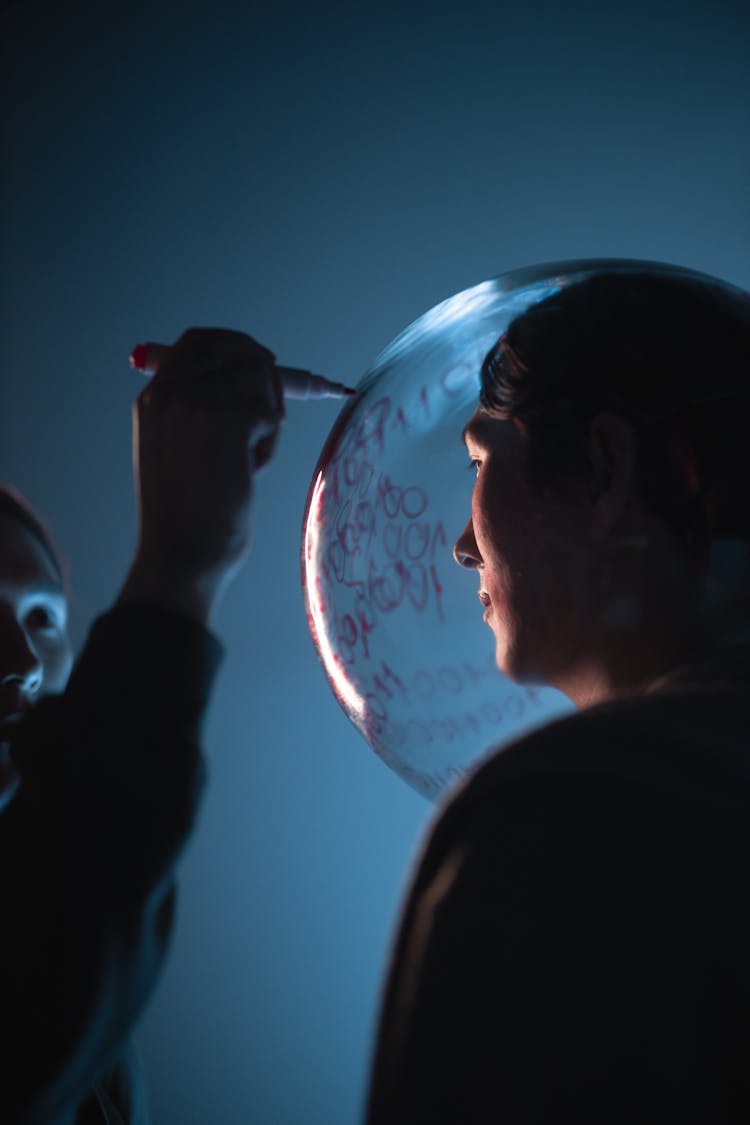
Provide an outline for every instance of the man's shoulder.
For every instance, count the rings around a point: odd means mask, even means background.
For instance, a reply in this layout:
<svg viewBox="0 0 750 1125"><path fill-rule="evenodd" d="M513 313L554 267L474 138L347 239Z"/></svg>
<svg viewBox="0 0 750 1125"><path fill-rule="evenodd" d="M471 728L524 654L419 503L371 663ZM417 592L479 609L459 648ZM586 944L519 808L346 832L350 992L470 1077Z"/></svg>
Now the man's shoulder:
<svg viewBox="0 0 750 1125"><path fill-rule="evenodd" d="M644 810L647 806L654 825L663 820L734 822L740 827L749 822L750 802L750 703L746 699L735 707L720 698L691 698L664 693L640 696L605 704L558 719L494 753L480 765L441 810L431 841L439 852L449 842L497 829L498 839L516 831L524 835L529 823L543 824L564 836L576 815L620 825L623 835L645 831Z"/></svg>
<svg viewBox="0 0 750 1125"><path fill-rule="evenodd" d="M642 778L647 782L677 776L685 783L694 778L743 783L750 787L750 694L685 695L656 692L602 704L553 721L492 754L478 768L467 783L466 789L478 792L518 780L544 779L580 776L630 780Z"/></svg>

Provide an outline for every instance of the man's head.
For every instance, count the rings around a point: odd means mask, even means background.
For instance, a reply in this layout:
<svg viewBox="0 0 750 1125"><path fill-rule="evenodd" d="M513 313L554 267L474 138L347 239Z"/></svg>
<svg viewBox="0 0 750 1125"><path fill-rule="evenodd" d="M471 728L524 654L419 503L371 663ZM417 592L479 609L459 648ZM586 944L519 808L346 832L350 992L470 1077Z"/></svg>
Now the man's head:
<svg viewBox="0 0 750 1125"><path fill-rule="evenodd" d="M61 567L52 543L41 522L21 496L12 490L0 486L0 743L7 740L10 725L42 696L63 690L71 668L71 648L67 633L67 601Z"/></svg>
<svg viewBox="0 0 750 1125"><path fill-rule="evenodd" d="M750 407L750 299L739 291L687 276L631 272L597 276L562 290L514 320L483 363L481 401L466 431L467 448L479 467L470 522L455 546L458 560L479 571L501 668L515 679L551 682L581 696L571 684L604 675L601 692L642 679L697 645L712 546L719 540L750 540L750 487L745 416ZM655 654L649 663L644 646Z"/></svg>

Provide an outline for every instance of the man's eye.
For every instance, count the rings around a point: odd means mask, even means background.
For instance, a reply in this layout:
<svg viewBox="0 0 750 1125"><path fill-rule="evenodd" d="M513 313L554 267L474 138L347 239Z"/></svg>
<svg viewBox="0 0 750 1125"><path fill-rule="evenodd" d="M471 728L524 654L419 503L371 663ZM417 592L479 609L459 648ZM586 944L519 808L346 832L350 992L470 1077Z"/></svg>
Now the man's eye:
<svg viewBox="0 0 750 1125"><path fill-rule="evenodd" d="M27 624L34 629L53 629L57 627L57 622L52 612L43 606L37 606L31 609L27 617Z"/></svg>
<svg viewBox="0 0 750 1125"><path fill-rule="evenodd" d="M480 461L475 458L471 458L466 468L470 471L474 471L475 475L478 475L480 465Z"/></svg>

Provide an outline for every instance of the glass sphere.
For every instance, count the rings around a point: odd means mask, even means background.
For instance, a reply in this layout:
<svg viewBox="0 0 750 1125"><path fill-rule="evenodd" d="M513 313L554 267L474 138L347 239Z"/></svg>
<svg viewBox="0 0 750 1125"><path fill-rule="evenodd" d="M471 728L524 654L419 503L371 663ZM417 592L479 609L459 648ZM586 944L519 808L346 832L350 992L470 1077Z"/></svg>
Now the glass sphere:
<svg viewBox="0 0 750 1125"><path fill-rule="evenodd" d="M685 275L691 272L657 263L603 259L554 263L508 273L451 296L416 320L383 351L337 419L318 462L307 498L301 552L302 577L309 627L330 686L348 717L383 762L426 798L434 801L483 758L537 726L573 709L569 701L553 689L517 686L496 669L494 637L483 621L475 577L455 564L451 549L469 519L474 474L461 439L462 429L476 408L483 358L515 317L565 286L600 272L652 271Z"/></svg>

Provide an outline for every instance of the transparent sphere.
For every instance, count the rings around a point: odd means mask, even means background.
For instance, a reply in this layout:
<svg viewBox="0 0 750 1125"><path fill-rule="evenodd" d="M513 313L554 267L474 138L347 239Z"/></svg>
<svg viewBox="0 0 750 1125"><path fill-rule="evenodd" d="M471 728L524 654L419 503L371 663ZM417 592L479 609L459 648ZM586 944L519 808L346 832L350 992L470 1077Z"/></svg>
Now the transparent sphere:
<svg viewBox="0 0 750 1125"><path fill-rule="evenodd" d="M477 404L480 368L485 355L517 315L562 288L598 272L650 271L685 274L673 266L624 260L592 260L549 264L506 274L454 295L420 317L388 346L358 385L358 394L343 407L319 460L307 498L301 553L303 585L310 631L329 683L345 713L383 762L428 799L435 800L482 758L540 724L573 708L563 696L549 688L527 688L512 684L496 669L494 637L483 621L476 576L456 565L451 549L468 521L474 476L460 435Z"/></svg>

